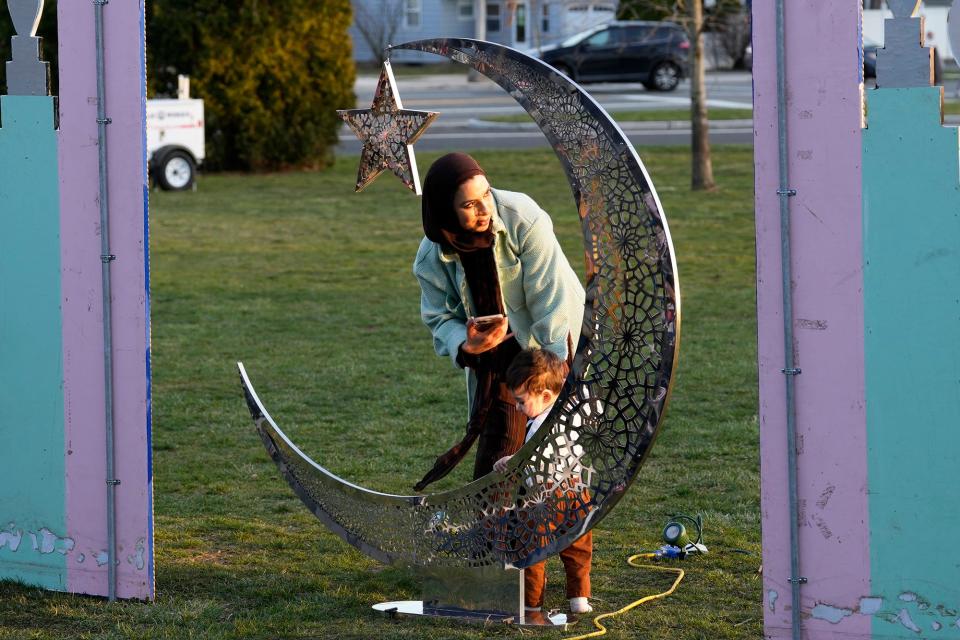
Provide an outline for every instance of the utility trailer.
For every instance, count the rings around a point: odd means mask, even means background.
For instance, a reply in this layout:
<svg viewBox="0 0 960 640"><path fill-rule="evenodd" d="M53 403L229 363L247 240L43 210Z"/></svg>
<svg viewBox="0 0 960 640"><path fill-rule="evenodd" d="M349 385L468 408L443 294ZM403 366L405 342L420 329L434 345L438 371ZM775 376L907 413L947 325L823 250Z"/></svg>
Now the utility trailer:
<svg viewBox="0 0 960 640"><path fill-rule="evenodd" d="M190 99L188 84L181 79L180 95L185 97L174 99L155 99L147 101L146 118L147 150L150 176L164 190L182 191L194 188L197 168L205 159L204 101L199 99Z"/></svg>

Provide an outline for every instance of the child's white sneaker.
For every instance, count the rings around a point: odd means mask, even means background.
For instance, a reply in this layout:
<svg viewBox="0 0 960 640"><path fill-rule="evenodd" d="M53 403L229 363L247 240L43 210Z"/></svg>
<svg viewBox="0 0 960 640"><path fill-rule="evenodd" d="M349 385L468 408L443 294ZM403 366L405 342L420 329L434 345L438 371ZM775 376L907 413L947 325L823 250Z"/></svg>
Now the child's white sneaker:
<svg viewBox="0 0 960 640"><path fill-rule="evenodd" d="M587 597L575 597L569 599L569 605L571 613L584 614L592 612L593 608L589 603Z"/></svg>

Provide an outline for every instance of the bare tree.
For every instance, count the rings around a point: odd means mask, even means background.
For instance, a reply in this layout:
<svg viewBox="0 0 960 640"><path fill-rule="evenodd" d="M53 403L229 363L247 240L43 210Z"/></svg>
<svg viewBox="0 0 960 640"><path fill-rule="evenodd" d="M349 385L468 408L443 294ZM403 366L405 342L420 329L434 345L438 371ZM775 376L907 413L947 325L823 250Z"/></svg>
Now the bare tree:
<svg viewBox="0 0 960 640"><path fill-rule="evenodd" d="M691 175L691 189L696 190L713 190L716 185L713 177L707 105L707 95L705 79L704 40L703 36L705 25L703 10L703 0L633 0L629 3L621 2L621 17L644 19L668 19L684 27L691 43L689 53L691 89L691 154L692 158Z"/></svg>
<svg viewBox="0 0 960 640"><path fill-rule="evenodd" d="M405 0L381 0L375 1L361 0L353 3L355 24L376 58L378 63L382 65L387 58L385 50L388 45L395 44L394 39L400 27L405 16Z"/></svg>
<svg viewBox="0 0 960 640"><path fill-rule="evenodd" d="M691 60L691 121L692 135L691 142L692 150L691 189L696 190L709 190L715 188L715 183L712 168L711 149L709 139L709 121L707 107L703 45L703 0L688 0L690 21L688 26L691 42L690 56Z"/></svg>

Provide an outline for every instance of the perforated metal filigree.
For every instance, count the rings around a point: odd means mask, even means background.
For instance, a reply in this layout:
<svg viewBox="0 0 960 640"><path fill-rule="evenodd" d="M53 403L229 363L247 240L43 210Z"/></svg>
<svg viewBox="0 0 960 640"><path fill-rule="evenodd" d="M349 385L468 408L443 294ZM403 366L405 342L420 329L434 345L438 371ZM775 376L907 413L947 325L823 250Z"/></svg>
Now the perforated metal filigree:
<svg viewBox="0 0 960 640"><path fill-rule="evenodd" d="M434 112L403 109L389 61L385 61L380 75L372 104L369 109L338 110L338 114L363 143L356 187L358 193L370 184L384 171L390 169L410 190L419 195L421 190L417 166L412 145L439 114Z"/></svg>
<svg viewBox="0 0 960 640"><path fill-rule="evenodd" d="M395 496L363 489L334 476L302 454L275 425L256 396L241 366L248 404L266 446L298 495L327 526L355 547L382 561L416 565L503 566L526 567L553 554L597 524L622 496L636 476L658 433L670 390L678 348L680 305L672 243L655 190L640 160L621 130L586 92L548 65L508 48L479 40L422 40L397 47L432 52L470 65L502 86L528 111L555 149L570 182L582 223L587 271L584 323L572 370L555 407L535 436L513 457L506 473L492 473L457 490L424 496Z"/></svg>

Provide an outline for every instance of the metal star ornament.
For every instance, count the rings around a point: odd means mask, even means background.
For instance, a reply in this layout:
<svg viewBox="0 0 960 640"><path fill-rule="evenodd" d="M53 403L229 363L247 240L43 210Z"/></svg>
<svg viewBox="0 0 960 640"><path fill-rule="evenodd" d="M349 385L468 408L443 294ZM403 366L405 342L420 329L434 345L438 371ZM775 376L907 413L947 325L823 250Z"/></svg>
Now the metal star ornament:
<svg viewBox="0 0 960 640"><path fill-rule="evenodd" d="M385 60L371 107L367 109L337 110L339 114L363 143L356 187L357 193L375 180L383 171L389 169L411 190L417 195L421 194L420 182L413 148L413 144L440 113L403 109L389 61Z"/></svg>

